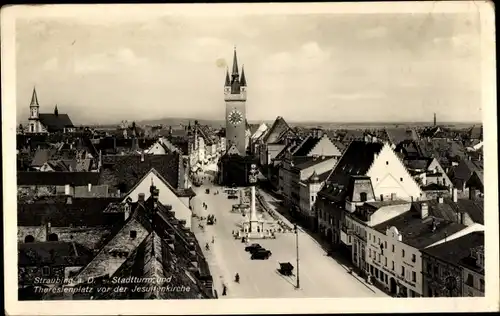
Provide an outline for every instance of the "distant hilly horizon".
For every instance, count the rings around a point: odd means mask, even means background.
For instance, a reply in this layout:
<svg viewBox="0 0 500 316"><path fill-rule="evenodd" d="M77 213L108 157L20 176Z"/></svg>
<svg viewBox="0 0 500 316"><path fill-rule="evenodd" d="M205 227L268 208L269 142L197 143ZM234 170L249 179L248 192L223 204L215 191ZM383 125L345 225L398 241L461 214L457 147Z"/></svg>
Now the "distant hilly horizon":
<svg viewBox="0 0 500 316"><path fill-rule="evenodd" d="M350 129L361 128L366 129L406 127L431 126L433 122L356 122L333 122L311 121L295 121L283 119L292 127L300 126L301 127L320 127L326 129ZM206 119L186 118L163 118L161 119L135 121L136 125L141 126L150 125L148 126L160 125L167 127L171 126L172 128L177 129L190 123L192 124L196 121L203 125L208 125L217 128L225 127L225 120ZM470 127L474 125L482 125L482 122L437 122L438 125L459 128L463 128ZM248 123L258 125L265 123L270 126L274 123L275 119L270 120L249 120ZM80 124L78 125L101 127L110 127L119 126L122 122L118 122L114 124ZM128 125L132 124L133 121L128 121Z"/></svg>

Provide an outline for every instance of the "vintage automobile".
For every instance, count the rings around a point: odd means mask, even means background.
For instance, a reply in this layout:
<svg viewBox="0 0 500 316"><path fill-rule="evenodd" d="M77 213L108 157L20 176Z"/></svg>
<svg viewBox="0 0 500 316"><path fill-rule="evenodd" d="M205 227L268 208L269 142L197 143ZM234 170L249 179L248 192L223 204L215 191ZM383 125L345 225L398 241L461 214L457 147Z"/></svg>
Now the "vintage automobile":
<svg viewBox="0 0 500 316"><path fill-rule="evenodd" d="M251 260L267 260L272 255L271 251L267 250L263 248L261 248L252 253L251 258Z"/></svg>
<svg viewBox="0 0 500 316"><path fill-rule="evenodd" d="M283 275L288 276L293 275L293 270L294 268L292 264L288 262L282 262L284 263L279 263L280 267L278 270L279 273Z"/></svg>
<svg viewBox="0 0 500 316"><path fill-rule="evenodd" d="M245 251L252 253L258 249L262 249L262 246L259 244L255 243L250 245L249 245L245 247Z"/></svg>
<svg viewBox="0 0 500 316"><path fill-rule="evenodd" d="M236 195L228 195L228 199L238 199L238 196Z"/></svg>

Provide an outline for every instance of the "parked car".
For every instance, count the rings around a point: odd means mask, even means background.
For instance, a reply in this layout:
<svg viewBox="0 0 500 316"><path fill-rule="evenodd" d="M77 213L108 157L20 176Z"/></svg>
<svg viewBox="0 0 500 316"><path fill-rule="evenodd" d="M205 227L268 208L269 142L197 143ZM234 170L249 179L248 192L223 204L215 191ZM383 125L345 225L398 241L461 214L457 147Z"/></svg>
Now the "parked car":
<svg viewBox="0 0 500 316"><path fill-rule="evenodd" d="M254 251L258 249L260 249L263 247L259 244L256 243L249 245L245 247L245 251L252 253Z"/></svg>
<svg viewBox="0 0 500 316"><path fill-rule="evenodd" d="M238 196L236 195L228 195L228 199L238 199Z"/></svg>
<svg viewBox="0 0 500 316"><path fill-rule="evenodd" d="M251 258L251 260L267 260L272 255L271 251L262 248L252 253Z"/></svg>

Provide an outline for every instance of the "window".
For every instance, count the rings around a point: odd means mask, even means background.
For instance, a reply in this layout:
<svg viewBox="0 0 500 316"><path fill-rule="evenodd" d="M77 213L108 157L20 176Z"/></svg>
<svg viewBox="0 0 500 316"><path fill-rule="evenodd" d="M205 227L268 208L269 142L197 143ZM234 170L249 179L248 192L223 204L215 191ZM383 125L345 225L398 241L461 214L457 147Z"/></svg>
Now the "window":
<svg viewBox="0 0 500 316"><path fill-rule="evenodd" d="M466 280L466 285L473 287L474 285L474 276L471 274L469 272Z"/></svg>
<svg viewBox="0 0 500 316"><path fill-rule="evenodd" d="M412 271L412 281L415 282L416 282L416 272L414 271Z"/></svg>
<svg viewBox="0 0 500 316"><path fill-rule="evenodd" d="M380 264L381 260L381 256L382 255L378 254L378 261Z"/></svg>
<svg viewBox="0 0 500 316"><path fill-rule="evenodd" d="M369 250L369 258L371 258L372 253L370 248Z"/></svg>
<svg viewBox="0 0 500 316"><path fill-rule="evenodd" d="M360 198L361 202L363 202L367 201L367 193L365 192L361 192L360 194Z"/></svg>
<svg viewBox="0 0 500 316"><path fill-rule="evenodd" d="M380 246L381 241L379 237L378 239L378 243Z"/></svg>
<svg viewBox="0 0 500 316"><path fill-rule="evenodd" d="M27 243L34 242L35 240L33 236L31 235L27 235L25 238L24 242Z"/></svg>
<svg viewBox="0 0 500 316"><path fill-rule="evenodd" d="M414 254L412 254L412 262L416 262L416 255Z"/></svg>
<svg viewBox="0 0 500 316"><path fill-rule="evenodd" d="M394 272L395 268L395 264L393 260L392 262L392 269Z"/></svg>
<svg viewBox="0 0 500 316"><path fill-rule="evenodd" d="M431 263L427 263L427 273L430 274L432 273L432 264Z"/></svg>
<svg viewBox="0 0 500 316"><path fill-rule="evenodd" d="M376 237L377 236L373 235L373 241L376 242Z"/></svg>
<svg viewBox="0 0 500 316"><path fill-rule="evenodd" d="M394 254L395 250L395 245L392 245L392 251Z"/></svg>
<svg viewBox="0 0 500 316"><path fill-rule="evenodd" d="M401 266L401 276L403 276L404 278L405 274L405 267L403 266Z"/></svg>
<svg viewBox="0 0 500 316"><path fill-rule="evenodd" d="M42 275L45 276L49 276L50 274L50 267L46 266L44 267L42 267Z"/></svg>
<svg viewBox="0 0 500 316"><path fill-rule="evenodd" d="M401 176L400 181L403 182L403 178Z"/></svg>
<svg viewBox="0 0 500 316"><path fill-rule="evenodd" d="M384 249L387 249L387 241L384 241Z"/></svg>
<svg viewBox="0 0 500 316"><path fill-rule="evenodd" d="M439 275L439 267L440 266L436 265L433 267L434 273L434 275L437 276Z"/></svg>
<svg viewBox="0 0 500 316"><path fill-rule="evenodd" d="M133 230L131 231L130 232L130 238L131 238L135 239L137 236L137 231Z"/></svg>
<svg viewBox="0 0 500 316"><path fill-rule="evenodd" d="M402 249L402 256L404 259L405 255L405 251L406 250Z"/></svg>
<svg viewBox="0 0 500 316"><path fill-rule="evenodd" d="M385 265L387 268L387 264L388 262L387 257L385 257Z"/></svg>
<svg viewBox="0 0 500 316"><path fill-rule="evenodd" d="M485 283L484 279L480 279L480 291L484 292L485 290Z"/></svg>

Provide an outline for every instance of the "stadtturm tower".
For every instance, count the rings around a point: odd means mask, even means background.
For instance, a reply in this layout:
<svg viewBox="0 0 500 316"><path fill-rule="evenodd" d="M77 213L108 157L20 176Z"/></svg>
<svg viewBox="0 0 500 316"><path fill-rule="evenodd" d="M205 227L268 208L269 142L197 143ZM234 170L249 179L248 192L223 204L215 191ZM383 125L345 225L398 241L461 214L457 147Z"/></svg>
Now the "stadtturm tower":
<svg viewBox="0 0 500 316"><path fill-rule="evenodd" d="M226 152L230 153L236 153L243 156L246 154L245 131L246 133L246 92L247 86L243 66L241 72L241 77L239 73L236 49L235 47L231 77L227 69L224 90L224 96L226 104ZM230 148L234 145L233 149Z"/></svg>

